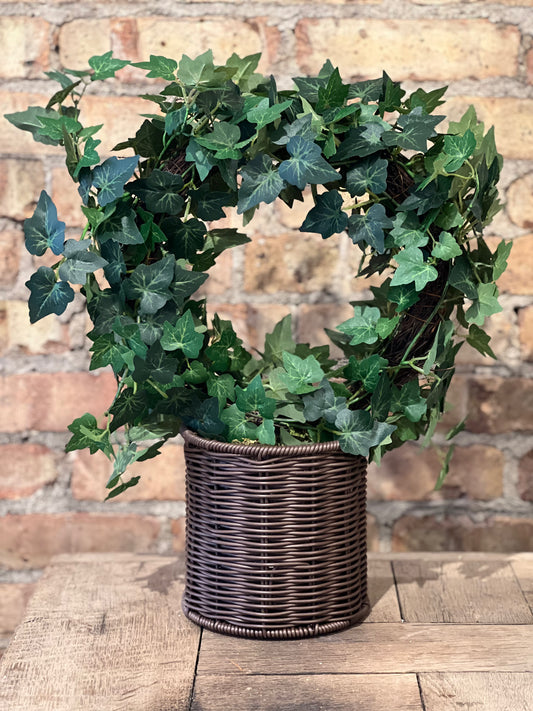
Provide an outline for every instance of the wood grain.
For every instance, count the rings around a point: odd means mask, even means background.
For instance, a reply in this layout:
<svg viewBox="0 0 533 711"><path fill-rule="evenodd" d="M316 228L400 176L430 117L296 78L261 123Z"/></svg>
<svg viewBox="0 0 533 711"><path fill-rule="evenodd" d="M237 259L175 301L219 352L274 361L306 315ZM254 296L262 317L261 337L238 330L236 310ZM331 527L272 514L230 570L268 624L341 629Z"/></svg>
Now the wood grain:
<svg viewBox="0 0 533 711"><path fill-rule="evenodd" d="M479 560L449 561L427 560L396 560L392 562L403 617L408 622L508 624L533 624L533 616L521 590L511 565L503 559L497 560Z"/></svg>
<svg viewBox="0 0 533 711"><path fill-rule="evenodd" d="M487 673L480 673L426 674L420 674L420 685L426 711L456 711L460 709L475 709L491 711L530 711L533 707L533 673L505 673L501 672Z"/></svg>
<svg viewBox="0 0 533 711"><path fill-rule="evenodd" d="M341 633L303 641L291 641L274 643L225 638L212 633L204 632L198 668L198 674L264 674L357 673L406 673L438 671L530 671L533 667L533 635L530 626L376 623L364 624Z"/></svg>
<svg viewBox="0 0 533 711"><path fill-rule="evenodd" d="M511 563L512 567L525 598L533 613L533 554L528 555L524 554L514 558Z"/></svg>
<svg viewBox="0 0 533 711"><path fill-rule="evenodd" d="M39 583L29 606L26 617L5 654L0 669L0 710L7 711L166 711L188 708L191 691L201 631L184 618L180 605L183 586L183 565L171 557L114 555L64 556L49 568Z"/></svg>
<svg viewBox="0 0 533 711"><path fill-rule="evenodd" d="M380 711L423 711L416 675L328 675L286 676L202 676L198 679L191 711Z"/></svg>
<svg viewBox="0 0 533 711"><path fill-rule="evenodd" d="M365 622L401 622L401 617L391 562L387 560L377 560L369 559L368 563L369 589L369 595L371 607L371 612Z"/></svg>

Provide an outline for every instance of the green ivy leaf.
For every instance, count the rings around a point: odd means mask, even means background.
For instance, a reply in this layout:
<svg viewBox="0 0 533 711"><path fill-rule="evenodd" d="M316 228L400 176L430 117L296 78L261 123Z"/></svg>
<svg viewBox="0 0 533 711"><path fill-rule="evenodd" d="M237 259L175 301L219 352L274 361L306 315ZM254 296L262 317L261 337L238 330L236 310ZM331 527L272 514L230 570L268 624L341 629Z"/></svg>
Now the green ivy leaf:
<svg viewBox="0 0 533 711"><path fill-rule="evenodd" d="M411 213L401 212L395 215L393 219L394 226L389 235L396 247L423 247L428 243L429 235L422 227L416 216Z"/></svg>
<svg viewBox="0 0 533 711"><path fill-rule="evenodd" d="M292 158L282 162L279 167L279 176L302 191L308 184L322 184L340 181L340 175L329 164L322 155L321 149L318 145L299 136L293 136L289 141L286 148Z"/></svg>
<svg viewBox="0 0 533 711"><path fill-rule="evenodd" d="M275 365L279 365L283 363L283 352L295 353L296 344L292 337L292 319L290 313L279 322L275 326L272 333L265 335L265 341L264 352L263 356L266 363Z"/></svg>
<svg viewBox="0 0 533 711"><path fill-rule="evenodd" d="M313 422L322 418L331 424L335 423L336 418L339 412L346 408L346 398L341 396L336 396L332 387L329 381L325 379L321 384L320 388L311 393L304 395L303 399L304 405L304 416L306 421Z"/></svg>
<svg viewBox="0 0 533 711"><path fill-rule="evenodd" d="M194 163L199 177L201 181L205 180L211 170L216 164L214 157L210 151L199 144L195 138L191 138L188 143L185 157L188 162Z"/></svg>
<svg viewBox="0 0 533 711"><path fill-rule="evenodd" d="M380 376L377 384L372 394L371 401L371 411L374 418L381 421L385 420L387 417L391 408L392 398L392 387L390 379L387 373L383 371Z"/></svg>
<svg viewBox="0 0 533 711"><path fill-rule="evenodd" d="M351 196L361 196L370 191L375 194L379 194L387 190L387 173L388 163L386 159L373 156L362 160L351 170L347 173L346 180L346 187Z"/></svg>
<svg viewBox="0 0 533 711"><path fill-rule="evenodd" d="M473 280L474 274L471 266L467 257L464 255L456 259L450 272L449 279L449 284L464 293L467 298L472 300L477 298L477 291L476 286Z"/></svg>
<svg viewBox="0 0 533 711"><path fill-rule="evenodd" d="M114 416L110 427L111 431L115 431L126 423L131 424L140 419L147 409L147 395L145 391L140 388L136 391L132 388L125 388L121 393L109 410L110 414Z"/></svg>
<svg viewBox="0 0 533 711"><path fill-rule="evenodd" d="M208 277L208 274L189 271L176 264L174 278L171 287L173 299L177 306L181 309L188 298L198 290Z"/></svg>
<svg viewBox="0 0 533 711"><path fill-rule="evenodd" d="M205 250L212 250L214 255L217 256L227 249L242 245L251 242L251 239L246 235L240 232L235 228L221 228L219 229L210 230L207 234L204 246Z"/></svg>
<svg viewBox="0 0 533 711"><path fill-rule="evenodd" d="M196 331L191 311L187 310L178 320L174 326L167 321L163 325L163 335L161 338L161 345L167 351L181 350L187 358L194 358L198 357L204 341L204 335Z"/></svg>
<svg viewBox="0 0 533 711"><path fill-rule="evenodd" d="M279 119L284 111L292 105L292 99L284 101L279 104L275 104L270 107L268 98L263 98L251 109L247 112L246 117L249 122L256 125L256 131Z"/></svg>
<svg viewBox="0 0 533 711"><path fill-rule="evenodd" d="M312 124L312 118L311 114L306 114L289 124L284 126L284 133L282 137L273 142L277 145L287 145L291 138L295 136L299 136L304 139L313 142L317 138L317 133Z"/></svg>
<svg viewBox="0 0 533 711"><path fill-rule="evenodd" d="M469 329L469 332L466 338L467 342L480 353L485 356L488 355L495 359L497 358L489 344L491 339L487 333L475 324L472 324Z"/></svg>
<svg viewBox="0 0 533 711"><path fill-rule="evenodd" d="M273 201L277 197L284 186L284 181L273 165L270 157L264 154L258 154L255 158L248 163L242 170L242 176L243 180L239 192L238 207L237 212L241 214L262 202L267 204Z"/></svg>
<svg viewBox="0 0 533 711"><path fill-rule="evenodd" d="M246 414L239 409L236 404L232 405L224 409L220 415L222 422L227 426L228 430L227 441L250 439L255 440L257 437L257 426L247 420Z"/></svg>
<svg viewBox="0 0 533 711"><path fill-rule="evenodd" d="M88 412L77 418L68 426L68 430L73 433L65 448L65 452L70 452L75 450L88 448L91 454L102 451L109 457L112 447L109 438L109 433L106 429L102 429L98 427L96 418Z"/></svg>
<svg viewBox="0 0 533 711"><path fill-rule="evenodd" d="M314 383L320 383L324 377L324 373L319 363L314 356L311 355L304 359L288 352L283 352L283 365L286 372L281 374L280 378L290 392L294 394L303 394L308 393L314 390L319 386Z"/></svg>
<svg viewBox="0 0 533 711"><path fill-rule="evenodd" d="M395 426L373 420L371 416L368 412L360 410L356 411L345 409L339 413L336 419L335 427L343 433L339 438L340 445L342 450L350 454L368 457L370 448L375 447L382 443L396 429Z"/></svg>
<svg viewBox="0 0 533 711"><path fill-rule="evenodd" d="M241 133L239 126L223 121L218 121L214 126L212 131L202 136L196 136L196 143L215 152L215 159L240 159L241 152L235 147L239 144Z"/></svg>
<svg viewBox="0 0 533 711"><path fill-rule="evenodd" d="M94 370L111 365L115 373L119 373L123 367L125 363L123 355L127 347L117 341L114 334L108 334L98 335L90 349L92 353L90 364L90 370Z"/></svg>
<svg viewBox="0 0 533 711"><path fill-rule="evenodd" d="M349 381L356 383L360 381L367 392L373 392L378 384L381 373L388 365L388 361L377 354L375 354L361 360L357 360L354 356L350 356L349 363L344 369L344 377Z"/></svg>
<svg viewBox="0 0 533 711"><path fill-rule="evenodd" d="M184 258L190 261L204 245L204 240L206 232L206 227L203 222L194 218L188 220L184 222L178 218L174 217L167 217L161 223L161 227L167 239L169 251L177 258Z"/></svg>
<svg viewBox="0 0 533 711"><path fill-rule="evenodd" d="M380 204L373 204L366 213L351 215L348 222L348 233L354 244L363 243L367 244L380 254L385 253L385 235L384 230L393 227L393 222L386 214L384 206Z"/></svg>
<svg viewBox="0 0 533 711"><path fill-rule="evenodd" d="M100 158L95 149L102 142L91 137L88 137L85 143L83 156L79 160L74 170L73 177L77 179L81 170L84 168L89 168L98 163Z"/></svg>
<svg viewBox="0 0 533 711"><path fill-rule="evenodd" d="M433 257L443 260L449 260L459 256L462 254L461 248L458 244L453 236L448 232L441 232L438 243L436 243L431 253Z"/></svg>
<svg viewBox="0 0 533 711"><path fill-rule="evenodd" d="M376 329L376 325L380 317L380 312L378 308L367 306L354 306L354 316L337 326L337 330L351 336L350 345L357 345L363 343L371 345L378 340L378 335Z"/></svg>
<svg viewBox="0 0 533 711"><path fill-rule="evenodd" d="M128 190L134 194L139 196L145 203L148 211L155 213L164 213L168 215L175 215L181 212L184 204L184 199L179 193L183 188L183 179L178 175L174 175L166 171L154 169L148 178L136 180L132 182L128 185Z"/></svg>
<svg viewBox="0 0 533 711"><path fill-rule="evenodd" d="M424 260L424 254L418 247L408 247L397 254L395 258L398 265L391 282L392 286L415 283L415 287L418 292L422 291L426 284L438 278L438 272L434 267Z"/></svg>
<svg viewBox="0 0 533 711"><path fill-rule="evenodd" d="M472 304L466 312L466 317L469 323L475 324L479 326L483 325L485 318L494 314L502 311L502 308L498 301L498 297L499 293L496 285L491 283L485 284L478 284L476 288L477 292L477 297L473 300Z"/></svg>
<svg viewBox="0 0 533 711"><path fill-rule="evenodd" d="M307 232L315 232L321 234L323 239L325 239L336 233L340 233L346 229L348 225L348 217L346 213L342 211L343 198L337 190L331 190L318 196L315 207L310 210L300 228L300 231Z"/></svg>
<svg viewBox="0 0 533 711"><path fill-rule="evenodd" d="M233 192L225 192L212 189L209 184L204 183L196 190L190 190L190 195L193 209L199 219L209 221L221 219L225 217L224 206L235 206L235 196Z"/></svg>
<svg viewBox="0 0 533 711"><path fill-rule="evenodd" d="M244 390L239 386L235 387L236 399L236 404L239 409L245 413L254 412L258 412L263 418L272 419L277 403L275 399L267 397L260 375L258 373Z"/></svg>
<svg viewBox="0 0 533 711"><path fill-rule="evenodd" d="M74 298L74 292L68 283L63 281L57 281L55 273L50 267L42 266L31 277L25 284L30 291L29 304L30 322L33 323L50 314L54 313L58 315L62 314L65 310L67 306Z"/></svg>
<svg viewBox="0 0 533 711"><path fill-rule="evenodd" d="M209 437L213 437L220 434L225 430L226 426L223 420L219 416L219 402L215 396L204 401L198 406L194 406L194 415L184 414L183 419L185 423L189 427L203 436Z"/></svg>
<svg viewBox="0 0 533 711"><path fill-rule="evenodd" d="M86 280L87 274L92 273L98 269L107 266L107 261L95 252L89 250L90 244L90 240L77 241L79 240L70 239L66 241L64 248L64 255L66 259L59 267L59 278L74 284L84 284Z"/></svg>
<svg viewBox="0 0 533 711"><path fill-rule="evenodd" d="M59 139L53 139L45 135L40 134L39 131L43 126L42 119L53 117L59 117L58 112L52 109L46 109L42 107L34 106L30 106L26 110L3 115L11 124L20 129L31 133L35 141L49 145L58 145Z"/></svg>
<svg viewBox="0 0 533 711"><path fill-rule="evenodd" d="M333 157L334 162L339 163L345 162L356 156L362 158L382 150L384 146L382 138L386 131L391 131L391 125L384 123L372 123L351 129L340 145Z"/></svg>
<svg viewBox="0 0 533 711"><path fill-rule="evenodd" d="M398 146L407 150L413 150L423 152L427 150L427 140L435 135L435 126L443 120L444 116L431 116L424 113L421 106L417 106L410 113L401 115L398 119L397 124L402 130L399 132L393 130L384 134L382 139L385 144L389 146Z"/></svg>
<svg viewBox="0 0 533 711"><path fill-rule="evenodd" d="M338 68L335 68L331 74L325 87L318 87L318 101L316 107L316 112L321 113L330 108L342 107L347 98L349 90L349 86L343 84Z"/></svg>
<svg viewBox="0 0 533 711"><path fill-rule="evenodd" d="M445 93L448 87L446 86L427 92L420 88L411 94L406 104L410 109L414 109L415 107L420 106L426 114L431 114L438 106L443 104L444 102L440 100Z"/></svg>
<svg viewBox="0 0 533 711"><path fill-rule="evenodd" d="M235 396L235 380L232 375L228 373L215 375L209 374L207 382L207 390L209 395L218 399L223 408L226 404L227 400L234 400Z"/></svg>
<svg viewBox="0 0 533 711"><path fill-rule="evenodd" d="M153 314L165 305L172 295L169 289L174 277L174 267L175 261L172 256L168 256L161 260L150 265L142 264L138 265L129 278L123 282L124 291L127 298L133 300L140 300L139 313L144 314Z"/></svg>
<svg viewBox="0 0 533 711"><path fill-rule="evenodd" d="M88 60L89 66L95 71L91 76L91 81L102 80L113 77L117 71L130 64L130 61L117 59L112 57L113 51L109 51L101 55L92 57Z"/></svg>
<svg viewBox="0 0 533 711"><path fill-rule="evenodd" d="M113 240L120 244L133 245L144 243L144 239L136 223L136 214L126 204L122 203L107 218L98 225L97 232L98 241L103 245L109 240Z"/></svg>
<svg viewBox="0 0 533 711"><path fill-rule="evenodd" d="M457 171L476 149L476 139L471 130L467 129L463 135L446 135L444 138L444 151L448 157L444 167L449 174Z"/></svg>
<svg viewBox="0 0 533 711"><path fill-rule="evenodd" d="M501 241L493 255L493 271L492 278L495 282L501 276L507 267L507 260L511 252L512 246L512 242Z"/></svg>
<svg viewBox="0 0 533 711"><path fill-rule="evenodd" d="M43 190L40 195L36 208L31 218L25 220L24 224L25 246L31 255L42 256L49 247L54 254L58 255L62 254L65 235L65 223L58 220L56 207L47 193Z"/></svg>
<svg viewBox="0 0 533 711"><path fill-rule="evenodd" d="M160 343L157 342L148 348L145 358L138 356L135 357L134 362L133 380L138 383L142 383L148 380L152 380L162 384L168 384L172 382L177 369L177 360L167 354Z"/></svg>
<svg viewBox="0 0 533 711"><path fill-rule="evenodd" d="M116 157L111 157L98 166L93 169L92 184L99 189L98 198L98 202L102 207L114 201L122 196L124 192L124 185L132 176L137 166L139 160L139 156L120 159Z"/></svg>
<svg viewBox="0 0 533 711"><path fill-rule="evenodd" d="M214 66L212 50L208 50L194 59L192 59L184 54L180 60L177 75L179 80L184 84L188 86L196 86L208 83L214 78L215 67Z"/></svg>
<svg viewBox="0 0 533 711"><path fill-rule="evenodd" d="M41 126L38 130L38 134L49 137L51 139L55 142L59 142L63 140L65 131L69 134L76 134L83 126L73 117L62 115L58 115L56 116L43 116L40 118Z"/></svg>
<svg viewBox="0 0 533 711"><path fill-rule="evenodd" d="M260 443L270 445L276 445L276 437L275 430L274 421L270 419L263 419L262 423L257 426L256 435Z"/></svg>
<svg viewBox="0 0 533 711"><path fill-rule="evenodd" d="M142 62L132 63L132 66L149 71L146 75L147 78L161 78L167 81L172 81L176 78L175 74L178 67L177 62L173 59L158 55L153 55L151 54L148 62Z"/></svg>
<svg viewBox="0 0 533 711"><path fill-rule="evenodd" d="M389 287L388 297L392 302L397 304L396 311L401 312L405 311L418 302L420 298L415 286L412 284Z"/></svg>
<svg viewBox="0 0 533 711"><path fill-rule="evenodd" d="M402 386L401 389L393 386L392 391L392 403L391 407L394 412L401 412L406 416L409 421L414 423L419 422L426 413L428 404L426 399L422 397L418 381L414 379Z"/></svg>

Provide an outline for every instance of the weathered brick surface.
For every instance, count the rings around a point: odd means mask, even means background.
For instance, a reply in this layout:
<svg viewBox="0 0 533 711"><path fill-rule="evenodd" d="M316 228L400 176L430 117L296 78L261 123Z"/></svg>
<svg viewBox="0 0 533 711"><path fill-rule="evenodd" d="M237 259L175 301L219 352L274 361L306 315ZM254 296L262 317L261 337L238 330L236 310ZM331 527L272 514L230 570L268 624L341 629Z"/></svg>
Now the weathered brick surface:
<svg viewBox="0 0 533 711"><path fill-rule="evenodd" d="M519 315L520 337L520 343L522 358L526 361L530 362L533 361L533 306L529 306L520 310Z"/></svg>
<svg viewBox="0 0 533 711"><path fill-rule="evenodd" d="M341 323L353 316L353 308L347 303L336 303L332 304L304 304L299 308L297 338L298 342L310 343L312 345L330 345L332 354L336 357L342 357L342 352L333 346L324 329L327 328L333 330Z"/></svg>
<svg viewBox="0 0 533 711"><path fill-rule="evenodd" d="M7 114L24 111L30 106L45 106L50 98L48 94L33 92L14 92L3 89L0 93L0 104L2 111L0 137L0 154L15 154L21 157L51 155L60 155L62 150L55 146L35 142L30 133L18 129L3 119L3 114Z"/></svg>
<svg viewBox="0 0 533 711"><path fill-rule="evenodd" d="M172 549L175 553L176 552L182 553L185 549L185 518L178 519L171 520Z"/></svg>
<svg viewBox="0 0 533 711"><path fill-rule="evenodd" d="M339 19L302 19L296 29L298 61L301 69L307 73L317 73L327 56L347 76L375 77L381 74L383 68L396 79L430 79L444 81L474 77L481 79L502 76L514 76L517 71L518 53L520 45L520 34L514 26L498 25L484 19L468 20L412 20L347 18ZM465 60L465 46L475 46L477 50ZM446 52L434 50L446 46Z"/></svg>
<svg viewBox="0 0 533 711"><path fill-rule="evenodd" d="M12 633L18 624L22 621L26 606L35 588L35 584L31 583L0 583L0 635L4 635Z"/></svg>
<svg viewBox="0 0 533 711"><path fill-rule="evenodd" d="M410 0L416 5L456 5L461 0ZM506 6L519 6L526 7L533 6L533 0L498 0L496 4ZM479 0L463 0L461 4L475 3Z"/></svg>
<svg viewBox="0 0 533 711"><path fill-rule="evenodd" d="M0 499L16 499L29 496L43 487L55 481L57 477L57 471L54 454L50 449L42 445L29 443L25 444L8 444L0 445L0 460L2 464L0 471Z"/></svg>
<svg viewBox="0 0 533 711"><path fill-rule="evenodd" d="M33 213L38 198L44 183L44 173L42 165L39 161L21 161L13 159L0 160L0 216L20 220L30 217Z"/></svg>
<svg viewBox="0 0 533 711"><path fill-rule="evenodd" d="M134 135L144 120L139 114L153 112L153 105L145 100L136 97L120 96L105 97L101 96L86 96L81 113L81 120L84 126L105 124L96 137L103 142L98 148L99 156L104 157L110 153L115 145ZM113 155L132 155L131 148L123 153L113 153Z"/></svg>
<svg viewBox="0 0 533 711"><path fill-rule="evenodd" d="M0 230L0 288L5 287L11 287L17 280L19 264L19 258L23 236L22 230L13 227Z"/></svg>
<svg viewBox="0 0 533 711"><path fill-rule="evenodd" d="M514 223L521 227L529 229L533 228L533 173L528 174L512 183L507 192L507 209L509 216Z"/></svg>
<svg viewBox="0 0 533 711"><path fill-rule="evenodd" d="M64 432L72 420L88 411L93 412L96 417L101 416L110 405L115 393L114 379L110 373L94 376L87 373L62 373L31 373L23 375L4 376L0 383L0 431L15 432L26 430L34 430L58 432Z"/></svg>
<svg viewBox="0 0 533 711"><path fill-rule="evenodd" d="M0 564L8 568L17 569L41 568L47 564L52 556L60 553L121 551L132 552L153 552L160 529L160 525L157 519L149 516L85 513L66 513L64 514L45 514L7 515L0 518Z"/></svg>
<svg viewBox="0 0 533 711"><path fill-rule="evenodd" d="M521 498L527 501L533 501L533 448L521 458L519 464L519 473L518 490Z"/></svg>
<svg viewBox="0 0 533 711"><path fill-rule="evenodd" d="M320 290L324 293L332 294L337 293L339 261L338 246L331 240L323 242L319 235L305 235L296 233L267 236L254 235L252 243L246 245L246 262L244 282L245 290L250 293L272 294L281 291L304 293Z"/></svg>
<svg viewBox="0 0 533 711"><path fill-rule="evenodd" d="M496 433L529 432L533 431L533 380L522 378L472 378L469 383L469 416L466 428L472 432L498 434Z"/></svg>
<svg viewBox="0 0 533 711"><path fill-rule="evenodd" d="M185 466L182 446L170 444L166 444L158 457L144 463L135 463L129 467L125 478L140 475L141 479L137 486L131 488L118 498L110 500L110 505L118 501L169 500L185 500ZM107 493L105 486L112 472L112 464L101 452L91 456L87 450L80 450L72 453L72 469L71 492L76 499L102 501Z"/></svg>
<svg viewBox="0 0 533 711"><path fill-rule="evenodd" d="M434 447L423 449L414 444L408 444L386 455L378 468L374 463L369 467L368 478L368 495L370 500L431 500L465 498L487 501L501 496L503 489L503 476L504 456L498 448L482 445L456 447L452 459L449 473L442 488L438 492L434 489L442 464L442 460L446 450Z"/></svg>
<svg viewBox="0 0 533 711"><path fill-rule="evenodd" d="M86 18L65 23L60 27L58 40L59 48L59 56L61 65L69 68L83 70L88 68L88 60L91 56L103 54L111 49L110 31L109 20L105 19L92 19Z"/></svg>
<svg viewBox="0 0 533 711"><path fill-rule="evenodd" d="M145 17L137 19L138 45L138 55L146 59L151 54L164 54L178 59L184 54L196 56L204 52L210 47L213 51L215 62L222 63L234 52L243 56L261 51L263 54L261 70L266 72L276 57L280 39L279 32L275 26L268 26L267 18L257 17L246 20L228 19L209 17L172 19L161 17Z"/></svg>
<svg viewBox="0 0 533 711"><path fill-rule="evenodd" d="M60 168L55 168L51 171L52 175L52 189L51 196L53 201L57 208L58 214L58 218L66 223L67 228L78 227L82 227L86 225L86 220L80 208L81 203L81 199L77 189L77 186L62 165Z"/></svg>
<svg viewBox="0 0 533 711"><path fill-rule="evenodd" d="M30 18L21 15L0 17L0 45L2 49L3 57L0 66L0 78L36 78L49 68L50 60L50 45L52 29L49 23L39 18Z"/></svg>
<svg viewBox="0 0 533 711"><path fill-rule="evenodd" d="M513 552L533 550L533 518L513 518L505 516L492 516L480 522L474 521L465 515L451 516L421 516L407 515L398 520L393 528L392 539L392 551L460 551L465 550L491 552Z"/></svg>
<svg viewBox="0 0 533 711"><path fill-rule="evenodd" d="M490 126L495 126L495 136L499 152L506 158L533 160L533 99L510 97L457 96L449 99L438 109L442 114L448 116L451 121L459 120L470 105L474 105L479 119L483 121L487 130Z"/></svg>
<svg viewBox="0 0 533 711"><path fill-rule="evenodd" d="M29 354L44 354L67 352L70 346L67 325L53 318L44 318L33 325L29 323L28 306L26 302L18 301L0 301L0 355Z"/></svg>

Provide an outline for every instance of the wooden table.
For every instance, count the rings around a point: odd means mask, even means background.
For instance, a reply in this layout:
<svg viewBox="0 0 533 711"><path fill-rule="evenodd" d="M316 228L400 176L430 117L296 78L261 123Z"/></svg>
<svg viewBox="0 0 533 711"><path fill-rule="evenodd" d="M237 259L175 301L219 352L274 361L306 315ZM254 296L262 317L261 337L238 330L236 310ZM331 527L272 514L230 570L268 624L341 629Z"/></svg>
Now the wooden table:
<svg viewBox="0 0 533 711"><path fill-rule="evenodd" d="M352 711L447 710L533 711L533 553L512 555L470 554L432 554L370 555L369 564L373 613L362 625L340 633L308 640L282 642L242 640L200 630L184 618L179 605L183 586L183 561L174 558L125 554L64 555L54 559L41 580L0 667L0 711Z"/></svg>

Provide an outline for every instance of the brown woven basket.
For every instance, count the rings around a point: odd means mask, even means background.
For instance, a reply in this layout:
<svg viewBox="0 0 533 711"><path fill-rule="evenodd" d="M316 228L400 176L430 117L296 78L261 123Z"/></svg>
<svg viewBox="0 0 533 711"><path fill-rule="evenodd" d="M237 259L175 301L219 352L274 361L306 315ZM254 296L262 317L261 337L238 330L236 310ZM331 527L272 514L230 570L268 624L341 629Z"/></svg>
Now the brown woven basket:
<svg viewBox="0 0 533 711"><path fill-rule="evenodd" d="M187 576L183 608L189 619L210 630L240 637L271 639L304 638L341 630L363 620L370 611L367 592L366 531L366 459L345 454L340 450L338 442L297 446L277 446L229 444L206 439L186 430L184 436L187 473L187 528L186 532Z"/></svg>

